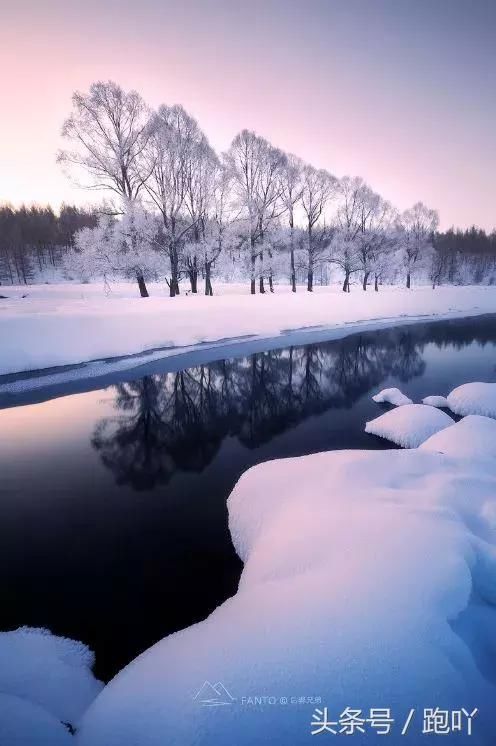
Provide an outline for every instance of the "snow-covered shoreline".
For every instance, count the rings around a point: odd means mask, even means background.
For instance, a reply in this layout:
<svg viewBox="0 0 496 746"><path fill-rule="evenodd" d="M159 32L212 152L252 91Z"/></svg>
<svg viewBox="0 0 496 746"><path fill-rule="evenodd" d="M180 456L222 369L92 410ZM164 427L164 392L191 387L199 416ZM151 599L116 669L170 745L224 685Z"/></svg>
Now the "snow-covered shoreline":
<svg viewBox="0 0 496 746"><path fill-rule="evenodd" d="M406 289L395 287L382 288L380 293L357 291L345 295L336 288L323 287L310 294L303 291L293 294L285 287L277 287L274 294L250 296L245 285L221 286L219 295L209 298L202 296L183 296L172 299L166 297L164 289L157 286L155 295L147 299L136 298L132 286L127 284L115 286L109 298L104 295L101 285L62 285L32 286L22 289L28 297L21 297L20 287L11 291L11 297L0 300L0 375L12 374L144 354L143 362L168 356L182 354L207 345L213 348L245 339L262 341L297 331L306 331L330 339L341 337L360 329L368 330L399 323L456 318L496 312L496 288L475 286ZM141 363L135 356L114 362L118 369L134 368ZM101 370L87 370L77 375L102 375ZM112 372L105 366L104 373Z"/></svg>
<svg viewBox="0 0 496 746"><path fill-rule="evenodd" d="M116 676L90 706L80 722L75 741L80 746L158 746L165 738L171 746L198 743L220 746L234 742L238 744L303 744L312 740L312 715L329 707L329 720L339 729L340 714L356 707L360 717L375 707L391 707L393 743L418 744L422 734L422 716L426 708L473 713L475 719L470 743L489 746L493 737L492 711L494 699L495 531L496 472L492 442L496 421L477 416L457 423L427 440L420 448L401 451L333 451L263 463L244 473L228 499L229 525L235 549L245 564L237 593L202 622L167 637L143 653ZM375 743L375 734L364 719L362 731L354 732L357 744ZM459 446L467 430L479 445L470 453ZM415 719L405 736L400 731L412 707ZM213 699L202 700L206 688Z"/></svg>

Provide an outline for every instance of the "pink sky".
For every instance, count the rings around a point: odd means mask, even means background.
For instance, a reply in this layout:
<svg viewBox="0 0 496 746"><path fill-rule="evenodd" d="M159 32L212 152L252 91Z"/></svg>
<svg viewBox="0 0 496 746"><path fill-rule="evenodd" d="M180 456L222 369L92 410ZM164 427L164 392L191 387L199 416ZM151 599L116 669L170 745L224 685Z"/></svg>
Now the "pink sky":
<svg viewBox="0 0 496 746"><path fill-rule="evenodd" d="M96 79L114 79L126 88L137 88L151 105L180 102L197 118L216 150L226 149L235 133L244 127L254 129L280 147L340 176L348 173L364 177L375 189L402 209L420 199L440 211L442 226L478 224L491 230L496 224L494 177L496 170L495 102L496 56L489 25L496 15L485 0L473 4L450 0L450 20L440 11L447 1L410 3L379 0L371 4L364 0L315 0L308 3L256 0L251 3L222 0L117 2L23 1L4 7L0 32L0 62L3 106L0 121L0 201L85 202L95 197L71 186L55 163L55 153L61 145L60 128L70 109L72 90L85 90Z"/></svg>

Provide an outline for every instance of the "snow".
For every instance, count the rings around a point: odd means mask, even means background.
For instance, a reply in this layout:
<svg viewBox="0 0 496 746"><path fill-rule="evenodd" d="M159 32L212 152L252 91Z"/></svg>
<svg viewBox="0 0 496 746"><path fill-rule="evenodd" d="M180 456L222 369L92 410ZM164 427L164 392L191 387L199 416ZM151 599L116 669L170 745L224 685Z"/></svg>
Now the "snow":
<svg viewBox="0 0 496 746"><path fill-rule="evenodd" d="M391 441L405 448L416 448L428 438L439 431L453 424L452 418L435 408L421 404L408 404L387 412L371 421L367 422L365 428L366 432Z"/></svg>
<svg viewBox="0 0 496 746"><path fill-rule="evenodd" d="M310 722L316 705L298 702L298 697L319 697L333 720L346 708L390 707L398 722L392 743L419 744L423 723L419 711L407 736L397 737L410 708L479 709L469 743L490 746L494 735L496 594L494 580L496 572L496 462L482 459L467 461L423 449L401 451L339 451L269 462L252 468L241 477L228 501L229 523L235 549L245 564L237 593L202 622L163 639L126 667L100 694L83 717L75 741L78 746L178 746L197 743L207 746L311 743ZM370 732L354 735L354 742L364 745L375 741ZM221 686L235 699L221 706L211 706L214 697L227 701ZM275 697L274 704L256 704L247 697ZM207 689L210 707L203 706L197 693Z"/></svg>
<svg viewBox="0 0 496 746"><path fill-rule="evenodd" d="M91 669L94 661L92 653L85 644L65 638L53 636L48 630L24 627L17 630L0 633L0 744L31 746L42 744L53 746L65 744L69 738L69 731L62 723L75 723L102 689L102 684L94 678Z"/></svg>
<svg viewBox="0 0 496 746"><path fill-rule="evenodd" d="M274 294L250 296L247 285L215 285L215 297L184 295L170 299L164 286L150 284L151 298L143 299L136 297L135 283L116 283L107 298L101 284L67 284L33 285L6 289L7 298L0 301L0 375L128 355L165 347L175 348L249 336L262 339L277 336L296 329L328 329L330 339L333 334L345 335L367 323L371 328L431 318L448 318L496 312L496 287L442 287L434 290L424 287L408 290L397 287L384 287L379 293L358 291L343 293L336 287L317 287L312 295L300 287L294 295L287 286L276 286Z"/></svg>
<svg viewBox="0 0 496 746"><path fill-rule="evenodd" d="M67 727L41 707L37 705L17 697L0 693L0 744L7 746L74 746L74 742Z"/></svg>
<svg viewBox="0 0 496 746"><path fill-rule="evenodd" d="M471 382L460 386L454 389L447 397L448 404L451 410L456 414L464 416L472 414L486 416L496 418L496 383Z"/></svg>
<svg viewBox="0 0 496 746"><path fill-rule="evenodd" d="M449 408L448 402L446 397L437 395L432 395L426 397L422 399L423 404L434 407L439 408Z"/></svg>
<svg viewBox="0 0 496 746"><path fill-rule="evenodd" d="M421 444L420 449L440 452L452 456L463 458L479 458L484 456L496 459L496 421L488 417L476 415L469 415L458 422L438 432Z"/></svg>
<svg viewBox="0 0 496 746"><path fill-rule="evenodd" d="M395 406L401 406L409 404L412 404L412 400L405 395L397 388L393 387L382 390L372 397L373 401L380 403L389 403Z"/></svg>

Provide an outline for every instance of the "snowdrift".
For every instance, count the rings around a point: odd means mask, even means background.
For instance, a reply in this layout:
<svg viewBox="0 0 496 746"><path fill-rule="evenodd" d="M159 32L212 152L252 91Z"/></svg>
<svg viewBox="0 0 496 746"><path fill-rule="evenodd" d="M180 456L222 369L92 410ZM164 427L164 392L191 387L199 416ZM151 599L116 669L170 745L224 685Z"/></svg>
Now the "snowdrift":
<svg viewBox="0 0 496 746"><path fill-rule="evenodd" d="M456 457L474 459L486 457L496 459L496 421L487 417L475 415L470 415L455 424L436 433L420 445L420 449L434 451Z"/></svg>
<svg viewBox="0 0 496 746"><path fill-rule="evenodd" d="M382 390L371 398L377 403L389 403L395 406L400 406L412 404L412 400L405 395L397 388L393 387Z"/></svg>
<svg viewBox="0 0 496 746"><path fill-rule="evenodd" d="M464 416L469 415L479 415L496 418L496 383L490 383L474 382L461 385L453 390L447 397L448 404L451 410L456 414Z"/></svg>
<svg viewBox="0 0 496 746"><path fill-rule="evenodd" d="M74 724L102 689L102 684L95 679L91 671L94 660L92 652L83 644L69 639L54 636L47 630L24 627L14 631L0 633L0 744L8 746L61 746L73 743L69 730L64 724Z"/></svg>
<svg viewBox="0 0 496 746"><path fill-rule="evenodd" d="M422 399L422 403L429 406L440 408L449 408L448 401L446 397L437 395L432 395L426 397Z"/></svg>
<svg viewBox="0 0 496 746"><path fill-rule="evenodd" d="M346 708L390 707L395 720L392 743L417 744L422 740L422 707L478 710L469 743L488 746L494 742L493 708L496 695L496 460L477 456L469 461L427 449L399 451L339 451L265 463L249 470L240 479L228 501L229 523L235 549L245 564L237 593L203 622L163 639L124 669L98 696L82 719L75 741L78 746L181 746L196 744L206 746L313 743L310 723L316 706L328 708L329 718L335 721ZM398 733L411 707L416 712L411 728L403 738ZM373 733L354 733L354 744L377 743ZM455 433L457 424L433 437Z"/></svg>
<svg viewBox="0 0 496 746"><path fill-rule="evenodd" d="M365 431L390 441L405 448L415 448L436 432L453 424L453 419L446 414L433 407L420 404L407 404L384 414L366 423Z"/></svg>

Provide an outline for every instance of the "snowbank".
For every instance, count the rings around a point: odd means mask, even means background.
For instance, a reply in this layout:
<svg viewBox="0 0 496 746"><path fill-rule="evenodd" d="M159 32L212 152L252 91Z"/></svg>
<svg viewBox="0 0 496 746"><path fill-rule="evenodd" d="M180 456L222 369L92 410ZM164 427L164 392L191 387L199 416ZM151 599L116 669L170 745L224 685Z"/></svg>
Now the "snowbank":
<svg viewBox="0 0 496 746"><path fill-rule="evenodd" d="M432 407L421 404L408 404L390 411L366 423L365 431L369 433L391 441L405 448L415 448L435 433L453 424L453 419L446 414Z"/></svg>
<svg viewBox="0 0 496 746"><path fill-rule="evenodd" d="M496 383L488 383L474 382L461 385L453 390L447 397L448 404L451 410L456 414L464 416L472 414L486 416L496 418Z"/></svg>
<svg viewBox="0 0 496 746"><path fill-rule="evenodd" d="M446 397L442 396L435 395L431 395L426 397L422 399L423 404L434 407L439 408L450 408Z"/></svg>
<svg viewBox="0 0 496 746"><path fill-rule="evenodd" d="M494 742L496 587L496 524L490 522L496 507L496 462L462 461L425 450L399 451L339 451L265 463L245 472L228 500L229 524L236 550L245 564L237 594L201 623L163 639L130 664L101 693L84 716L75 740L78 746L184 746L189 743L210 746L313 743L310 725L315 708L328 707L329 720L337 720L346 707L361 709L367 718L370 707L390 707L395 720L392 743L419 744L422 739L422 707L478 710L469 743L487 746ZM413 724L404 738L399 734L410 708L416 708ZM368 724L365 736L355 732L353 743L377 743Z"/></svg>
<svg viewBox="0 0 496 746"><path fill-rule="evenodd" d="M410 291L402 288L385 288L379 293L357 291L349 295L330 287L318 288L311 294L301 289L295 295L286 287L278 286L274 294L249 296L247 286L235 286L232 293L225 287L214 297L183 295L173 299L166 297L164 288L151 288L153 295L147 299L137 298L134 284L114 286L109 298L105 296L101 285L72 285L65 284L9 288L9 298L0 301L0 375L132 354L163 347L178 347L248 336L270 338L289 330L317 327L349 333L355 324L385 325L392 320L399 322L434 317L451 317L496 312L496 287L467 287L417 288Z"/></svg>
<svg viewBox="0 0 496 746"><path fill-rule="evenodd" d="M487 417L475 415L469 415L457 423L438 432L421 444L420 449L440 452L446 455L472 459L486 457L496 459L496 420Z"/></svg>
<svg viewBox="0 0 496 746"><path fill-rule="evenodd" d="M0 693L0 745L5 746L74 746L74 742L69 730L66 726L41 707L37 705L17 697Z"/></svg>
<svg viewBox="0 0 496 746"><path fill-rule="evenodd" d="M412 400L405 395L397 388L393 387L382 390L372 397L373 401L380 403L389 403L395 406L401 406L409 404L412 404Z"/></svg>
<svg viewBox="0 0 496 746"><path fill-rule="evenodd" d="M102 684L95 679L91 671L94 660L93 654L86 645L69 639L53 636L48 630L25 627L14 631L0 633L0 744L31 746L65 744L70 735L63 723L76 723L102 688Z"/></svg>

